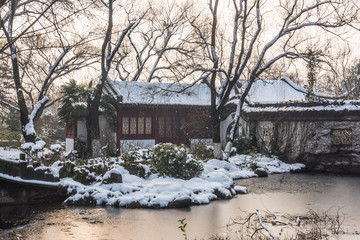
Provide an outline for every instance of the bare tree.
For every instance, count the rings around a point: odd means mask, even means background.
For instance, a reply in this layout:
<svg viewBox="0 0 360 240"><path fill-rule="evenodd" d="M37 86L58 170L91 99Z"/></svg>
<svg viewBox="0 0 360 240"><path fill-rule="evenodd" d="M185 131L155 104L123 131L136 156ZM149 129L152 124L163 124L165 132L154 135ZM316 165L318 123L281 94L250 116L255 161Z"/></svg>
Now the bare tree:
<svg viewBox="0 0 360 240"><path fill-rule="evenodd" d="M102 2L108 11L107 23L107 27L105 35L103 41L101 51L101 74L98 82L92 94L87 98L88 109L87 128L87 143L88 151L90 155L94 152L92 148L100 147L99 111L100 100L103 93L103 89L105 84L108 80L109 72L112 66L114 57L118 52L124 40L129 32L133 30L136 25L140 22L144 15L143 15L136 19L127 19L129 20L126 27L122 30L119 37L114 43L112 40L114 33L113 34L114 1L112 0L106 1L108 2L102 1Z"/></svg>
<svg viewBox="0 0 360 240"><path fill-rule="evenodd" d="M190 32L186 30L189 25L185 17L185 13L187 9L192 7L192 4L187 3L180 5L174 2L166 6L159 6L155 5L149 6L142 22L137 25L135 29L127 34L127 38L123 48L114 59L118 76L121 81L158 81L177 82L183 80L181 62L196 53L196 49L189 47L188 41L190 37Z"/></svg>
<svg viewBox="0 0 360 240"><path fill-rule="evenodd" d="M6 0L0 0L0 7L1 7L5 4Z"/></svg>
<svg viewBox="0 0 360 240"><path fill-rule="evenodd" d="M289 1L279 1L279 7L270 1L254 0L250 1L240 0L232 0L231 6L234 14L231 38L224 42L226 35L219 30L219 8L222 3L218 0L209 0L208 4L212 19L210 32L202 30L207 27L195 18L190 19L192 26L197 33L208 59L208 64L194 69L202 73L201 79L206 79L211 91L211 108L213 123L213 140L218 157L220 157L220 129L221 113L228 102L234 89L239 88L239 93L236 97L238 102L233 127L230 133L230 139L225 149L225 159L227 159L239 123L242 107L254 81L275 63L284 58L290 59L303 58L307 57L304 47L311 38L301 35L305 29L319 28L325 32L330 32L344 26L356 17L358 9L353 7L353 2L345 0L334 0L312 1L301 0ZM241 87L238 81L242 78L248 80ZM269 28L270 22L274 25L271 32ZM217 83L221 84L219 89Z"/></svg>
<svg viewBox="0 0 360 240"><path fill-rule="evenodd" d="M161 8L156 6L145 6L141 12L134 10L138 8L135 2L126 6L120 6L111 1L102 2L107 10L107 29L104 38L101 51L101 69L100 78L93 93L87 100L89 116L87 122L88 139L87 140L88 152L95 152L100 143L99 114L99 106L105 82L109 81L109 76L116 76L123 81L178 81L183 79L178 73L179 64L183 58L187 58L196 49L189 49L185 40L190 36L182 32L184 28L189 25L184 15L184 12L188 4L180 7L174 3L168 6L168 9ZM117 9L123 14L123 22L116 25L113 22L115 17L119 16Z"/></svg>
<svg viewBox="0 0 360 240"><path fill-rule="evenodd" d="M34 142L36 138L36 133L34 127L34 123L40 116L45 108L54 103L57 99L50 100L49 96L49 92L55 80L65 75L70 71L78 69L84 62L79 57L80 52L75 51L77 43L69 41L64 35L60 34L60 28L64 28L77 14L74 7L75 5L68 1L55 4L58 1L24 1L12 0L8 2L8 6L1 9L1 22L2 36L6 39L6 43L3 47L1 54L1 61L7 66L7 70L11 76L11 84L14 89L13 93L0 94L7 97L2 97L0 103L5 106L20 113L21 129L24 138L26 142ZM47 38L54 38L58 41L42 43ZM57 15L53 14L57 11ZM90 3L85 6L90 6Z"/></svg>
<svg viewBox="0 0 360 240"><path fill-rule="evenodd" d="M345 46L337 51L333 51L326 63L321 69L321 73L317 82L314 88L318 91L340 96L349 99L359 99L359 88L360 84L359 82L360 78L358 77L360 73L359 66L359 60L354 57L351 50L350 46Z"/></svg>

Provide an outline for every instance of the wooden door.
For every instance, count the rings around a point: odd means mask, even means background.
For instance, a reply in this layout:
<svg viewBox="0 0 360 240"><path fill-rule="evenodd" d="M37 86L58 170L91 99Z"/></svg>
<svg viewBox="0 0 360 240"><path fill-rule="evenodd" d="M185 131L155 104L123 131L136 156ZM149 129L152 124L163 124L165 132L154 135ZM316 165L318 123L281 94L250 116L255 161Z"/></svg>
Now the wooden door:
<svg viewBox="0 0 360 240"><path fill-rule="evenodd" d="M157 118L157 132L158 137L156 143L165 143L184 144L188 145L189 143L186 132L186 112L171 108L163 109L158 111Z"/></svg>

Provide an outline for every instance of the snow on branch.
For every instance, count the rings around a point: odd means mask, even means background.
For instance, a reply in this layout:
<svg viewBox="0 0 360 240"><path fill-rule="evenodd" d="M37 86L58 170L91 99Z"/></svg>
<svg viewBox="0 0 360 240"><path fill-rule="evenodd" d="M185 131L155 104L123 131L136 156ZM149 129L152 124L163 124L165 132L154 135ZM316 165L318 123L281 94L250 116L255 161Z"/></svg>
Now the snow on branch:
<svg viewBox="0 0 360 240"><path fill-rule="evenodd" d="M258 211L256 210L253 214L257 215L259 223L262 227L263 229L267 231L272 239L276 240L276 238L272 232L271 232L269 228L266 227L263 223L260 215Z"/></svg>
<svg viewBox="0 0 360 240"><path fill-rule="evenodd" d="M12 38L11 33L10 36L7 32L7 38L10 40L0 49L0 53L4 51L6 49L13 44L21 37L37 22L38 22L41 17L59 0L53 0L40 14L34 21L19 34L16 37ZM10 19L10 22L12 22L15 11L15 9L10 11L1 19L1 24L2 24L8 19ZM25 3L21 4L20 4L16 7L20 7L20 5L25 5ZM9 23L9 28L12 24ZM11 29L9 29L9 32L10 32Z"/></svg>
<svg viewBox="0 0 360 240"><path fill-rule="evenodd" d="M70 46L67 46L55 62L51 67L43 83L42 88L40 92L38 100L40 101L43 97L45 92L48 87L48 83L51 77L55 71L56 67L60 64L61 61L68 52L70 50Z"/></svg>
<svg viewBox="0 0 360 240"><path fill-rule="evenodd" d="M123 30L119 39L113 50L109 56L108 57L107 61L110 63L114 57L115 55L118 51L124 39L127 34L133 27L136 23L137 22L131 22L133 23L129 23L127 27ZM143 16L137 21L141 21L141 19L145 16Z"/></svg>
<svg viewBox="0 0 360 240"><path fill-rule="evenodd" d="M240 58L239 61L235 71L238 76L242 73L246 66L252 54L253 49L256 42L256 41L260 35L262 29L261 24L260 4L260 1L258 1L256 5L256 15L257 25L257 29L254 35L251 40L250 44L248 48L247 53L244 60L242 64L240 66L241 60ZM243 41L246 39L242 39Z"/></svg>
<svg viewBox="0 0 360 240"><path fill-rule="evenodd" d="M257 73L257 76L260 75L273 64L282 58L302 58L306 57L304 55L292 52L285 52L276 56L270 60L265 63L260 69Z"/></svg>
<svg viewBox="0 0 360 240"><path fill-rule="evenodd" d="M36 133L34 126L34 121L40 114L46 104L49 100L49 98L45 96L44 98L39 101L38 102L31 113L28 117L28 123L23 127L23 131L27 134L25 135L35 135Z"/></svg>
<svg viewBox="0 0 360 240"><path fill-rule="evenodd" d="M199 27L195 25L194 21L191 21L190 24L196 31L199 35L200 37L203 41L206 47L207 52L210 59L210 60L214 62L215 61L212 56L210 49L210 45L207 41L205 37Z"/></svg>
<svg viewBox="0 0 360 240"><path fill-rule="evenodd" d="M45 96L40 100L38 101L34 108L29 116L29 121L32 121L37 118L40 114L40 113L46 105L49 100L50 99L46 96Z"/></svg>
<svg viewBox="0 0 360 240"><path fill-rule="evenodd" d="M20 112L20 109L12 104L4 100L0 99L0 104L11 109L15 110Z"/></svg>

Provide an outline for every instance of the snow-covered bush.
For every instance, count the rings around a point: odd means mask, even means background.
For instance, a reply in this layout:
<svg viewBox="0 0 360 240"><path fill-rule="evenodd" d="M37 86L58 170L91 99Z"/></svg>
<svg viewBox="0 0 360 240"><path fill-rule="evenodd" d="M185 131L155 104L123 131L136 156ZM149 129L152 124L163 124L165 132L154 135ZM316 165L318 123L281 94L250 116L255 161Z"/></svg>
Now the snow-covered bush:
<svg viewBox="0 0 360 240"><path fill-rule="evenodd" d="M68 160L64 162L60 162L58 165L60 168L59 174L61 178L70 177L74 180L80 182L84 184L89 184L101 179L101 178L115 162L109 159L96 158L94 159L81 159L74 161Z"/></svg>
<svg viewBox="0 0 360 240"><path fill-rule="evenodd" d="M26 154L29 161L33 166L36 165L43 165L41 164L48 166L60 159L61 155L62 146L59 144L54 144L50 146L50 149L46 148L46 142L42 140L39 140L34 143L30 142L23 143L21 146L21 150Z"/></svg>
<svg viewBox="0 0 360 240"><path fill-rule="evenodd" d="M200 144L196 144L193 148L193 151L192 151L195 157L199 159L204 160L211 158L214 156L213 149L214 151L213 146L208 146L202 143L198 143Z"/></svg>
<svg viewBox="0 0 360 240"><path fill-rule="evenodd" d="M138 161L142 161L143 159L140 151L140 147L132 145L131 145L127 151L124 151L121 155L121 159L126 162L130 161L131 162Z"/></svg>
<svg viewBox="0 0 360 240"><path fill-rule="evenodd" d="M130 162L142 162L153 158L152 155L153 154L151 150L147 149L142 149L138 146L130 145L128 150L124 151L121 155L121 158L125 163Z"/></svg>
<svg viewBox="0 0 360 240"><path fill-rule="evenodd" d="M237 154L254 154L258 152L258 150L256 144L253 140L247 138L241 137L239 137L234 140L233 145L236 149Z"/></svg>
<svg viewBox="0 0 360 240"><path fill-rule="evenodd" d="M177 178L186 179L190 179L199 175L200 175L203 170L203 166L191 153L191 149L183 145L179 146L172 144L157 144L153 149L153 155L152 164L156 171L162 176L167 176Z"/></svg>
<svg viewBox="0 0 360 240"><path fill-rule="evenodd" d="M50 149L51 151L59 153L62 149L62 146L59 144L54 144L50 146Z"/></svg>
<svg viewBox="0 0 360 240"><path fill-rule="evenodd" d="M146 177L152 172L149 166L147 166L151 163L149 161L153 158L153 154L152 150L146 149L142 149L138 146L130 145L128 150L122 153L121 156L121 160L125 161L120 165L122 166L127 170L128 170L130 174L135 175L139 177L145 178Z"/></svg>
<svg viewBox="0 0 360 240"><path fill-rule="evenodd" d="M59 172L60 178L71 177L74 175L74 169L76 165L75 162L71 161L72 160L67 160L67 161L59 163L58 165L60 168Z"/></svg>

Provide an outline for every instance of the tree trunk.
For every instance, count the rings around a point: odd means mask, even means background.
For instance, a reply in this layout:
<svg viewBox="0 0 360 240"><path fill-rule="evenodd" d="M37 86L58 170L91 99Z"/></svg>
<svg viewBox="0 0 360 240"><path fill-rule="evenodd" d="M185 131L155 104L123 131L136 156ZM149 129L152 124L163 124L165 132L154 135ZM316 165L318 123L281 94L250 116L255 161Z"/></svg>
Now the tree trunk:
<svg viewBox="0 0 360 240"><path fill-rule="evenodd" d="M18 102L18 106L20 111L20 115L21 129L25 142L35 142L36 136L35 131L34 133L27 131L28 124L32 124L29 120L29 114L24 97L23 93L22 88L19 71L18 63L16 55L16 47L13 45L11 45L12 58L13 74L14 81L16 89L17 96Z"/></svg>
<svg viewBox="0 0 360 240"><path fill-rule="evenodd" d="M214 151L214 158L221 159L222 159L222 149L221 144L220 125L221 122L220 117L220 113L216 108L216 94L213 94L212 92L211 96L212 100L210 101L212 102L211 107L212 130L213 141Z"/></svg>
<svg viewBox="0 0 360 240"><path fill-rule="evenodd" d="M98 155L98 151L95 146L94 142L99 142L100 137L99 118L99 101L92 100L89 96L88 101L88 116L86 124L87 126L87 145L88 153L90 156L94 156Z"/></svg>
<svg viewBox="0 0 360 240"><path fill-rule="evenodd" d="M220 119L216 115L214 116L217 118L213 119L212 128L213 126L213 136L214 154L214 158L221 159L223 158L221 142L220 133Z"/></svg>
<svg viewBox="0 0 360 240"><path fill-rule="evenodd" d="M230 133L229 139L225 147L224 153L224 160L226 160L227 161L230 156L231 148L232 150L233 143L235 139L235 134L236 134L241 117L243 105L248 94L254 82L257 77L256 75L252 75L250 78L248 83L246 87L239 100L239 102L236 111L235 117L233 121L233 123L234 123Z"/></svg>
<svg viewBox="0 0 360 240"><path fill-rule="evenodd" d="M11 1L11 11L9 21L8 31L6 32L7 36L7 40L10 45L11 60L13 69L13 78L15 85L18 103L20 114L21 130L24 138L26 142L35 142L36 136L34 131L29 131L30 126L33 130L33 125L32 120L30 123L29 115L24 96L22 87L18 61L16 47L14 43L11 43L12 39L12 35L13 21L15 14L15 10L17 5L17 1Z"/></svg>

